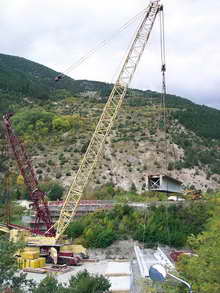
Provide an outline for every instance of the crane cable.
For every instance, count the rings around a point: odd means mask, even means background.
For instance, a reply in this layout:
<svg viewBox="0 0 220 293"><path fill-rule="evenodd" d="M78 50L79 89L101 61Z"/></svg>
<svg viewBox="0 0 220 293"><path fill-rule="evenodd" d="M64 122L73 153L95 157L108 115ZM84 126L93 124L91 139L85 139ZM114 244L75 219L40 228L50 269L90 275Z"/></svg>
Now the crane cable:
<svg viewBox="0 0 220 293"><path fill-rule="evenodd" d="M164 23L164 12L162 8L160 15L160 38L161 58L161 62L162 82L162 88L161 95L163 114L164 130L165 150L165 169L167 172L168 166L168 152L167 133L167 123L166 104L166 61L165 42Z"/></svg>
<svg viewBox="0 0 220 293"><path fill-rule="evenodd" d="M64 71L57 76L55 77L55 81L60 81L58 80L62 79L68 74L83 63L84 62L91 56L95 54L98 50L102 48L112 41L117 35L125 30L128 26L132 24L144 14L146 10L146 8L145 8L128 21L115 32L112 35L109 39L105 39L100 42L92 49L87 52L87 54L78 59L78 60L71 65Z"/></svg>
<svg viewBox="0 0 220 293"><path fill-rule="evenodd" d="M163 7L162 7L160 15L160 38L161 58L161 62L162 82L162 88L161 95L163 114L164 130L165 150L165 170L167 174L168 168L168 151L167 130L167 123L166 102L166 96L167 92L166 79L166 59L165 40L164 19L164 12ZM171 241L170 235L170 231L168 218L168 208L166 205L165 209L166 227L169 246L170 244L170 239ZM168 193L168 182L167 184L167 195Z"/></svg>

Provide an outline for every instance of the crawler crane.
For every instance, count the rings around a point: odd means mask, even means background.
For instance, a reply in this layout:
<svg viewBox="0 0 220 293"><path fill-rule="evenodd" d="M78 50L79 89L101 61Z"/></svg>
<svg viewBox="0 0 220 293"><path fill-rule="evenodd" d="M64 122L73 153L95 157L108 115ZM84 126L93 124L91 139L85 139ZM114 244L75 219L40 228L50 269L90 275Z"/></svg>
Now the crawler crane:
<svg viewBox="0 0 220 293"><path fill-rule="evenodd" d="M118 77L105 106L85 154L80 164L80 166L67 194L64 199L64 203L62 207L58 221L54 225L50 225L51 221L43 216L38 211L39 198L43 205L43 212L48 209L47 204L42 197L39 197L36 204L37 217L45 222L48 230L44 234L51 237L45 237L37 235L26 240L33 242L46 243L50 243L51 246L56 246L57 241L60 241L65 232L66 229L72 220L75 214L84 190L101 155L105 141L109 134L125 96L130 83L138 65L147 43L154 24L156 17L159 13L163 14L163 7L160 3L160 0L150 2L144 13L143 19L136 33L124 62ZM31 190L32 194L36 185L36 183ZM28 161L27 162L27 169L29 168ZM8 117L5 117L6 121L8 121ZM31 174L30 169L28 174Z"/></svg>
<svg viewBox="0 0 220 293"><path fill-rule="evenodd" d="M105 140L108 136L122 103L129 85L131 81L147 43L154 23L157 15L159 12L163 13L163 7L160 3L160 1L151 1L147 8L143 19L138 29L130 48L116 82L101 115L100 119L97 125L86 152L82 160L78 171L69 190L69 191L65 198L61 211L59 219L55 226L56 232L55 240L57 241L59 238L65 231L74 216L81 197L91 175L94 169L103 149Z"/></svg>

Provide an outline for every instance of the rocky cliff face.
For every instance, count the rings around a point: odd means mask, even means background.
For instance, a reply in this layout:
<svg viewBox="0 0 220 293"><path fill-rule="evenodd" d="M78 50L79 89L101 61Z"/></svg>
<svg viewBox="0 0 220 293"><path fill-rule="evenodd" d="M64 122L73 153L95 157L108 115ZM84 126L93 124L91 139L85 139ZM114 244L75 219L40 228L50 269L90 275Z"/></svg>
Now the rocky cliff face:
<svg viewBox="0 0 220 293"><path fill-rule="evenodd" d="M217 174L209 174L207 165L194 166L189 168L179 167L177 162L184 162L185 154L185 149L173 142L173 138L172 129L179 130L179 136L183 131L191 140L192 136L196 142L200 138L170 118L168 125L168 132L165 140L165 135L164 130L159 127L160 116L158 111L149 111L144 108L129 108L126 104L122 110L116 122L113 130L105 145L102 158L100 158L89 184L88 190L92 190L111 182L116 186L125 190L130 190L132 183L140 194L146 190L146 176L152 174L167 174L183 182L184 186L188 188L194 187L205 191L208 189L218 189L220 185L220 176ZM37 173L41 180L46 180L50 179L57 180L66 187L70 185L78 169L80 161L85 153L81 151L87 144L91 136L93 131L81 130L76 133L69 131L60 136L59 142L54 145L50 142L44 143L44 150L34 149L39 153L32 158ZM88 110L87 117L96 122L103 105L95 104L89 106L89 101L86 107L84 103L84 111ZM63 111L68 112L73 107L63 107L62 103L56 105L61 113Z"/></svg>

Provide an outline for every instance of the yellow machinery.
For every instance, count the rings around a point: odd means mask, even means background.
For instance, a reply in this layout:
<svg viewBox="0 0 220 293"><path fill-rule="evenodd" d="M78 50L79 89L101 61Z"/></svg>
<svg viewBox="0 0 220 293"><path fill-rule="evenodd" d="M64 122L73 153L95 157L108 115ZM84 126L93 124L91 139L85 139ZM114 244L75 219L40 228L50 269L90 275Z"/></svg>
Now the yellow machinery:
<svg viewBox="0 0 220 293"><path fill-rule="evenodd" d="M185 199L196 200L202 199L203 198L202 193L202 191L201 190L197 190L191 189L193 190L185 190L184 195Z"/></svg>

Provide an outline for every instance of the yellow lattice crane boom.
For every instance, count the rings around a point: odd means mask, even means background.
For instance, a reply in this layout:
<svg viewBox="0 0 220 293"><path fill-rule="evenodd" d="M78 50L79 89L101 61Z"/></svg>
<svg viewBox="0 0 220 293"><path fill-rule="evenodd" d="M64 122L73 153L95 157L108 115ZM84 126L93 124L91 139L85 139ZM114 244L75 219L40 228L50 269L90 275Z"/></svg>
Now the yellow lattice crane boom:
<svg viewBox="0 0 220 293"><path fill-rule="evenodd" d="M58 221L55 225L57 233L56 234L56 241L62 235L74 216L84 190L99 158L103 149L106 137L108 136L121 105L126 94L127 89L131 81L146 45L158 12L162 10L162 6L159 0L155 1L151 1L145 12L144 17L136 33L119 75L101 115L100 119L97 125L86 152L81 162L79 169L67 194L64 201Z"/></svg>

